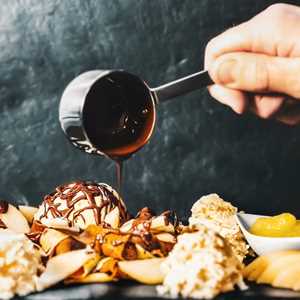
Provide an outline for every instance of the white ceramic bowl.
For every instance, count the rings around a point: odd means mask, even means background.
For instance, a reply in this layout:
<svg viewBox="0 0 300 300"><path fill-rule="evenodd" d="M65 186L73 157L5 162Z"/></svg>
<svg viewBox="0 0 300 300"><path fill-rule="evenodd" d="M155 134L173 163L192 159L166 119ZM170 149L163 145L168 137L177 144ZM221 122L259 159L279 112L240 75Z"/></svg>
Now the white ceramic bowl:
<svg viewBox="0 0 300 300"><path fill-rule="evenodd" d="M266 217L268 216L249 214L243 213L239 213L236 215L236 219L248 243L251 247L258 255L262 255L268 253L281 250L291 250L300 249L300 237L267 237L255 235L250 233L249 230L251 226L257 218L262 217Z"/></svg>

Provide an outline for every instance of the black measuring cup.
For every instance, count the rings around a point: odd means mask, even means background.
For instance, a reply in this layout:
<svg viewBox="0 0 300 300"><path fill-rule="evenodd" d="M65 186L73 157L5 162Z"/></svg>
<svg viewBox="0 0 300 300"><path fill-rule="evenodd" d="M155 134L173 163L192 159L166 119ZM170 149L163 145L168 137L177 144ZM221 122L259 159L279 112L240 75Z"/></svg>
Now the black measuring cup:
<svg viewBox="0 0 300 300"><path fill-rule="evenodd" d="M94 70L83 73L70 82L63 94L60 102L59 113L59 118L61 126L64 132L73 145L89 153L105 155L111 158L119 160L128 157L137 151L147 143L151 136L155 125L156 115L156 105L162 102L175 97L206 86L213 83L207 71L202 71L174 81L155 88L150 88L147 83L137 76L122 70Z"/></svg>

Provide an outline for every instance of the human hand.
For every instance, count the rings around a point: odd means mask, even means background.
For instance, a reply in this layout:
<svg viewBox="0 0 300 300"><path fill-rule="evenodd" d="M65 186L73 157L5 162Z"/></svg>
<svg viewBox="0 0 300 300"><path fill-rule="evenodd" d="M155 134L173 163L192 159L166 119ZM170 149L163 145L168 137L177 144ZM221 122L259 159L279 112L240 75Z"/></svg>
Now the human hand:
<svg viewBox="0 0 300 300"><path fill-rule="evenodd" d="M284 4L274 4L248 21L228 30L211 40L206 47L205 58L205 67L209 72L211 77L216 84L209 87L210 94L220 102L229 106L236 112L240 114L248 110L263 118L274 118L292 126L300 122L300 7Z"/></svg>

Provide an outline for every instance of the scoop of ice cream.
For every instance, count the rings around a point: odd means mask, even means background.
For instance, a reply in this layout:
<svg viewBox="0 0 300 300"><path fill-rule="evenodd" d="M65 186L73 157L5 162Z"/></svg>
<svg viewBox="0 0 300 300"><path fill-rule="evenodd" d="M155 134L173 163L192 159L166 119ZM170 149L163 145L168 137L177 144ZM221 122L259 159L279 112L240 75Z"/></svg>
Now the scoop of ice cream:
<svg viewBox="0 0 300 300"><path fill-rule="evenodd" d="M178 241L161 267L165 276L164 281L162 286L158 287L159 294L169 294L173 297L181 296L185 297L211 299L220 293L232 290L237 283L241 288L245 288L243 281L241 272L243 267L242 263L236 258L226 240L212 230L203 226L198 228L199 231L183 234L178 237Z"/></svg>
<svg viewBox="0 0 300 300"><path fill-rule="evenodd" d="M84 229L88 226L94 224L98 225L104 223L111 225L111 227L116 228L122 224L128 219L128 215L126 207L123 201L117 192L109 185L102 183L80 182L77 182L57 187L54 192L44 197L44 200L34 217L34 221L39 221L48 227L63 228L67 226L74 228Z"/></svg>
<svg viewBox="0 0 300 300"><path fill-rule="evenodd" d="M236 221L235 216L238 210L231 203L227 202L222 199L216 194L210 194L200 198L192 207L192 215L189 219L189 225L194 226L204 225L209 228L219 233L223 237L227 240L233 251L241 262L248 253L248 246L238 225Z"/></svg>
<svg viewBox="0 0 300 300"><path fill-rule="evenodd" d="M7 229L0 229L0 299L10 299L16 294L22 296L30 293L36 290L36 285L37 273L41 268L40 254L31 241L23 234L14 232Z"/></svg>

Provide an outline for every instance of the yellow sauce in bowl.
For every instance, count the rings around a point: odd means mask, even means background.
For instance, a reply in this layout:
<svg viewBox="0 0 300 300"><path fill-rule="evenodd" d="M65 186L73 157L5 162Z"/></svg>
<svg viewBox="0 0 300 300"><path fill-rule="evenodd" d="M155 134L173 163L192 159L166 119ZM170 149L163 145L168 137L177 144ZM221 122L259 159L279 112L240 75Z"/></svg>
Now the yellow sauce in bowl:
<svg viewBox="0 0 300 300"><path fill-rule="evenodd" d="M253 225L250 228L250 232L256 235L270 237L300 237L300 220L297 220L293 214L289 213L284 213L271 217L261 217L257 218Z"/></svg>

